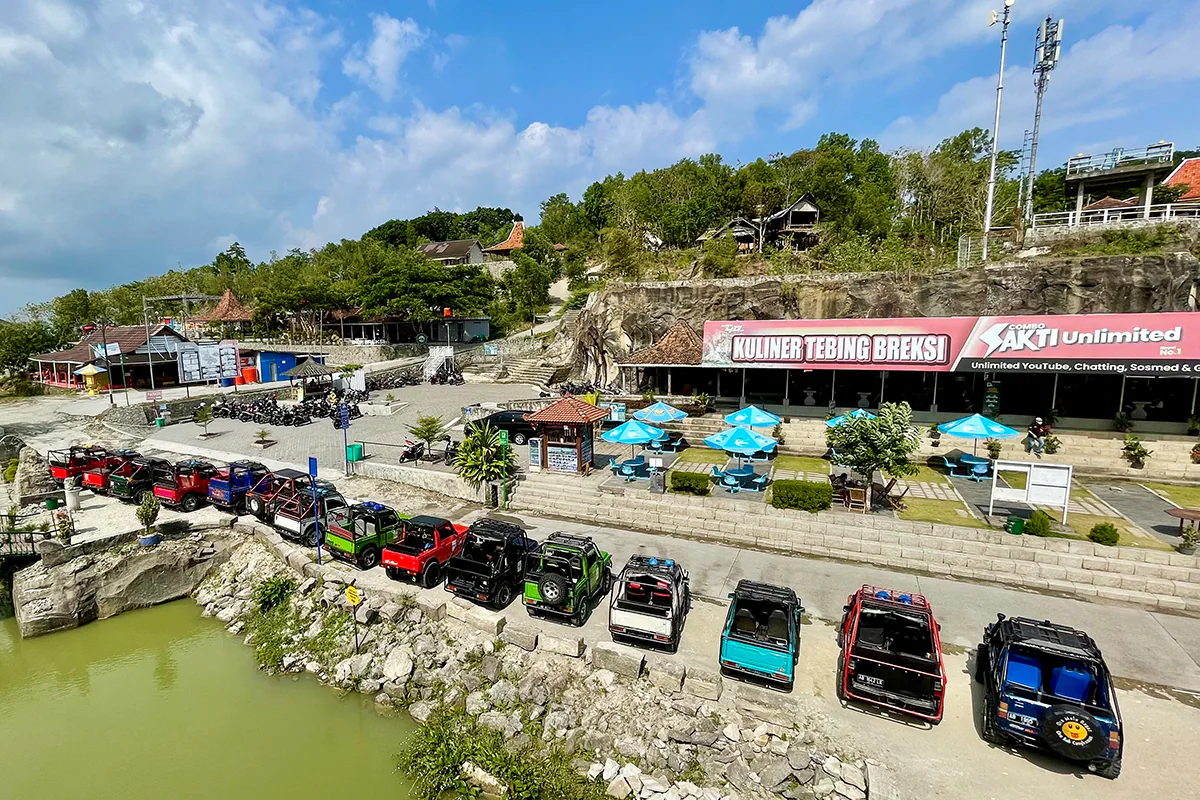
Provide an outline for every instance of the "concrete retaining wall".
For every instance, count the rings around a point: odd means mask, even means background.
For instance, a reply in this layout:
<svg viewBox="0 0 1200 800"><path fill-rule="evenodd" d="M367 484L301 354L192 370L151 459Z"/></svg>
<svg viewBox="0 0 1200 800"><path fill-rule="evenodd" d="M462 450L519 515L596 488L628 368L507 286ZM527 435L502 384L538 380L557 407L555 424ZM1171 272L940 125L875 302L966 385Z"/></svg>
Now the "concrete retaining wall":
<svg viewBox="0 0 1200 800"><path fill-rule="evenodd" d="M488 504L490 493L486 487L476 490L453 473L394 464L387 464L380 461L366 460L353 464L353 474L405 484L426 491L432 492L481 504Z"/></svg>

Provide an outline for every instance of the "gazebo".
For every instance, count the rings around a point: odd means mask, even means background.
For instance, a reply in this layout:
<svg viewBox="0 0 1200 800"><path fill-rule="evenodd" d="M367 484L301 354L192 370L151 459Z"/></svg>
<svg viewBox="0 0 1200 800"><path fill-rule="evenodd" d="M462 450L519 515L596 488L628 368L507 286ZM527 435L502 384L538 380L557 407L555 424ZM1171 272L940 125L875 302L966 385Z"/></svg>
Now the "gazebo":
<svg viewBox="0 0 1200 800"><path fill-rule="evenodd" d="M665 391L667 395L683 394L688 395L703 391L716 395L720 392L714 390L713 381L719 386L719 379L712 374L719 370L706 370L701 367L703 344L701 337L686 323L678 322L655 344L635 351L625 358L616 360L626 387L641 385L643 376L648 374L657 391Z"/></svg>
<svg viewBox="0 0 1200 800"><path fill-rule="evenodd" d="M338 370L316 361L311 356L292 368L282 373L280 377L286 377L290 379L297 378L304 380L318 381L323 378L328 378L332 386L332 376L339 374ZM302 388L297 390L297 399L302 401L304 392Z"/></svg>
<svg viewBox="0 0 1200 800"><path fill-rule="evenodd" d="M239 332L243 332L252 322L253 314L241 301L236 298L231 289L226 289L217 305L211 311L198 313L188 321L189 327L194 325L201 329L213 325L227 326Z"/></svg>
<svg viewBox="0 0 1200 800"><path fill-rule="evenodd" d="M571 395L567 395L539 411L527 415L526 420L537 430L538 442L530 451L530 469L543 468L551 471L586 474L591 470L593 458L593 438L595 424L609 416L609 412Z"/></svg>

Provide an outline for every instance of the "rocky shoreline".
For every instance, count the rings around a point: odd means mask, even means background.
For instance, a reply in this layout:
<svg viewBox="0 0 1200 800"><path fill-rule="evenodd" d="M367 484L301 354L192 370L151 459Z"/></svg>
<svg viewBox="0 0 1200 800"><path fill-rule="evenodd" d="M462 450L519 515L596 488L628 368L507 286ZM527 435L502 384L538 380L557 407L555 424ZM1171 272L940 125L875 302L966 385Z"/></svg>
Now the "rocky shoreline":
<svg viewBox="0 0 1200 800"><path fill-rule="evenodd" d="M505 623L505 617L451 598L449 602L400 583L387 595L376 591L354 610L343 591L352 574L320 566L264 528L253 525L255 537L241 537L226 561L208 575L194 593L195 600L253 648L265 670L309 673L337 690L371 693L381 714L404 709L421 725L439 724L445 715L466 715L471 725L501 734L509 751L534 759L565 755L600 796L665 800L740 798L825 798L857 800L894 798L886 770L853 752L843 752L822 733L821 720L808 717L786 697L765 706L724 691L717 673L601 643L588 647L567 628L561 638ZM483 796L506 797L507 788L478 764L455 765ZM265 614L256 602L256 589L269 580L293 587L280 607ZM356 626L360 653L353 652Z"/></svg>

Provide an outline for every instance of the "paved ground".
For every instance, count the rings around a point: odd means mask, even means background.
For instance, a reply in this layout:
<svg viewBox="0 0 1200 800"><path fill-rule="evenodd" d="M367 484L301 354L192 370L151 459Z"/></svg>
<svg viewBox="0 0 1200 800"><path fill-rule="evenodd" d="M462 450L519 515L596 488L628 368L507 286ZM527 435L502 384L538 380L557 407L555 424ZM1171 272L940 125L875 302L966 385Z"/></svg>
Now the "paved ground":
<svg viewBox="0 0 1200 800"><path fill-rule="evenodd" d="M1179 519L1170 516L1165 512L1176 507L1158 495L1135 483L1129 482L1104 481L1089 480L1086 484L1087 488L1097 496L1140 527L1150 532L1158 539L1173 545L1179 541Z"/></svg>

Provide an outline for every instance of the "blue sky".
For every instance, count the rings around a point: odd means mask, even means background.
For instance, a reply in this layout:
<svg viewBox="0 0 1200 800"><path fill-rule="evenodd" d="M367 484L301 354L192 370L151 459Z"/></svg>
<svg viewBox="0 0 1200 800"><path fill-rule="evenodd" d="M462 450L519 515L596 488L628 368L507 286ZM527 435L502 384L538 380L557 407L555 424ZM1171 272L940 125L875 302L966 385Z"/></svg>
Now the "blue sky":
<svg viewBox="0 0 1200 800"><path fill-rule="evenodd" d="M540 200L560 190L577 197L590 182L618 169L627 173L716 150L732 163L808 146L829 130L878 139L885 149L929 147L964 128L991 124L1000 31L985 24L992 0L814 0L810 2L564 3L332 0L2 0L0 15L0 315L78 286L96 288L207 260L236 239L255 257L357 235L389 218L414 216L433 206L464 211L480 205L506 205L534 220ZM1200 4L1189 0L1016 0L1001 133L1003 146L1016 147L1032 119L1031 58L1035 26L1046 14L1067 18L1064 56L1048 94L1040 166L1052 166L1074 153L1173 140L1181 147L1198 147Z"/></svg>

